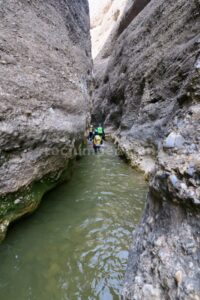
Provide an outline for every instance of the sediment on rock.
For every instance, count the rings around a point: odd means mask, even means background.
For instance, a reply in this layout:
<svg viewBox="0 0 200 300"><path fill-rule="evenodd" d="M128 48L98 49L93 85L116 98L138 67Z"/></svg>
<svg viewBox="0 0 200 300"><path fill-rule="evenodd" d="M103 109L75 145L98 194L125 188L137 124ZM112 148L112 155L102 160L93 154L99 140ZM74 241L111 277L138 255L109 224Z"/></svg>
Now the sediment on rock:
<svg viewBox="0 0 200 300"><path fill-rule="evenodd" d="M200 37L199 33L200 15L200 2L195 0L189 1L184 0L170 1L151 0L145 8L126 26L115 41L109 41L95 61L95 73L96 79L94 97L93 122L103 122L113 135L115 140L132 164L150 174L150 190L145 211L140 224L134 234L133 244L131 247L123 294L124 299L144 300L167 299L200 299L200 242L199 238L200 198L200 141L199 137L200 131ZM112 33L112 37L117 35L117 28L116 33ZM123 20L126 24L126 13Z"/></svg>
<svg viewBox="0 0 200 300"><path fill-rule="evenodd" d="M9 223L16 218L35 209L42 194L34 199L33 184L41 184L46 179L51 178L50 185L42 186L43 193L57 183L73 155L73 149L82 142L84 134L89 118L90 99L92 78L91 73L92 68L89 30L90 25L88 4L86 0L76 2L69 0L21 1L0 1L0 14L1 18L0 31L0 100L1 104L0 113L0 200L0 227L2 236Z"/></svg>

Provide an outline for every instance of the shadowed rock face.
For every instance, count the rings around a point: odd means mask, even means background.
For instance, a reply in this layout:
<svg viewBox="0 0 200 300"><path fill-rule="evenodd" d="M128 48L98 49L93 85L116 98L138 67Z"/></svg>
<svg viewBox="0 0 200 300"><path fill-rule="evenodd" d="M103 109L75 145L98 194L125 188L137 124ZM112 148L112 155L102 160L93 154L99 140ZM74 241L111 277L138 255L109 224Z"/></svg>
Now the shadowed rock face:
<svg viewBox="0 0 200 300"><path fill-rule="evenodd" d="M62 173L66 168L69 160L72 156L71 151L82 141L89 113L89 95L91 70L92 66L91 61L89 27L89 12L87 0L75 1L54 0L14 1L0 1L0 104L0 187L0 228L3 234L10 221L34 209L38 203L32 193L33 183L47 180L46 188L40 188L43 192L59 181Z"/></svg>
<svg viewBox="0 0 200 300"><path fill-rule="evenodd" d="M124 299L144 300L157 299L200 299L200 242L199 238L200 226L200 134L200 38L199 34L200 10L200 2L195 0L189 1L185 0L169 1L152 0L121 33L117 40L113 40L117 30L111 36L112 41L107 43L95 62L96 82L94 101L93 120L97 122L104 121L105 126L110 130L115 140L133 166L142 169L150 175L150 190L146 207L142 221L134 235L134 241L130 251L130 255L123 294ZM122 20L126 21L126 14Z"/></svg>
<svg viewBox="0 0 200 300"><path fill-rule="evenodd" d="M136 0L132 2L130 7L124 15L124 16L121 21L117 30L117 36L119 36L130 24L133 20L145 7L151 0Z"/></svg>

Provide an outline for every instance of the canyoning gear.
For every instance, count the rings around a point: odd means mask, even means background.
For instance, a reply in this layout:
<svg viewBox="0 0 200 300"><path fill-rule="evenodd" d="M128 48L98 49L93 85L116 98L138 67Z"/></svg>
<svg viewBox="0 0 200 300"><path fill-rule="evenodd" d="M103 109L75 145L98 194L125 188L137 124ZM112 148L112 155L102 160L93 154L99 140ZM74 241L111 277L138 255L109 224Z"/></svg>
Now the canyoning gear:
<svg viewBox="0 0 200 300"><path fill-rule="evenodd" d="M96 128L93 133L93 136L98 135L100 135L98 133L98 129Z"/></svg>
<svg viewBox="0 0 200 300"><path fill-rule="evenodd" d="M97 134L95 136L94 134L93 141L93 146L95 153L100 152L100 150L102 142L102 137Z"/></svg>
<svg viewBox="0 0 200 300"><path fill-rule="evenodd" d="M100 125L96 128L95 128L93 136L93 145L95 145L94 140L96 136L100 137L99 141L100 141L99 145L101 146L103 144L103 140L105 140L105 135L103 127L99 124Z"/></svg>
<svg viewBox="0 0 200 300"><path fill-rule="evenodd" d="M102 137L101 145L102 143L103 145L103 140L105 140L105 134L104 130L102 126L100 126L97 128L98 134L98 135Z"/></svg>
<svg viewBox="0 0 200 300"><path fill-rule="evenodd" d="M101 136L97 135L95 135L93 139L93 144L96 146L100 146L102 141L102 140Z"/></svg>
<svg viewBox="0 0 200 300"><path fill-rule="evenodd" d="M98 127L97 130L99 135L103 135L103 128L102 127Z"/></svg>

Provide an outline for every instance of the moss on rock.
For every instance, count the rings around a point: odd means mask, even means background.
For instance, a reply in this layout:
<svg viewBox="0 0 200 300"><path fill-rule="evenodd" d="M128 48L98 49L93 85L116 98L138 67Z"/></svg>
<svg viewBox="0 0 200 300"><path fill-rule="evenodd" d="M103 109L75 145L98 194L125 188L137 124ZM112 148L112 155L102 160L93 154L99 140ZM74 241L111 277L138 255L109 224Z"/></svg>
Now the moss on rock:
<svg viewBox="0 0 200 300"><path fill-rule="evenodd" d="M14 193L8 194L4 196L0 197L0 243L4 239L9 225L12 222L27 214L30 214L35 211L38 207L45 193L52 189L63 182L69 180L72 174L73 160L69 160L63 170L53 173L49 174L37 182L33 182L30 186L25 187L18 191Z"/></svg>

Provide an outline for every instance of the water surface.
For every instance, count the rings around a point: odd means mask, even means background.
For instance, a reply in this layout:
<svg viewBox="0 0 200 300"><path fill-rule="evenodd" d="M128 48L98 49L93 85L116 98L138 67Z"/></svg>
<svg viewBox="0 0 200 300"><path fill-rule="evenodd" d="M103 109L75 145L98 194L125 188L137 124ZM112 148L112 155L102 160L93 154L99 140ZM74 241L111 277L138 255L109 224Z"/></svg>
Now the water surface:
<svg viewBox="0 0 200 300"><path fill-rule="evenodd" d="M147 191L147 186L141 174L134 171L117 156L111 155L112 145L105 146L109 153L87 156L76 163L74 174L70 182L64 184L46 195L39 210L31 216L16 224L9 231L7 238L0 247L0 300L110 300L118 299L123 283L124 274L126 267L131 236L132 232L139 220L144 204Z"/></svg>

